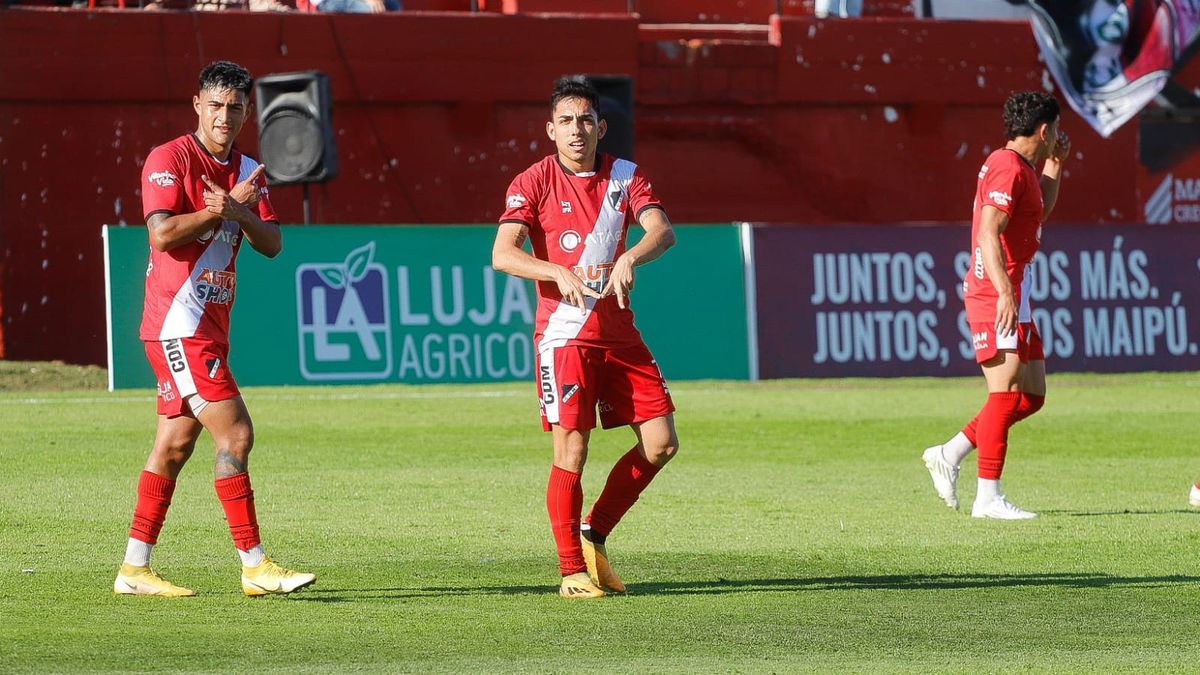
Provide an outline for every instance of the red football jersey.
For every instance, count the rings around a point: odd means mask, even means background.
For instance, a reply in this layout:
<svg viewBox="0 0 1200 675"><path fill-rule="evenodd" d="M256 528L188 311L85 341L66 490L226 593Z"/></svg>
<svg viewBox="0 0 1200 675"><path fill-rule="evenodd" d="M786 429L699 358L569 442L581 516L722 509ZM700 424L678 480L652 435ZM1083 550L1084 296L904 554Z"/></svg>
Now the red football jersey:
<svg viewBox="0 0 1200 675"><path fill-rule="evenodd" d="M499 222L521 222L528 226L534 255L572 270L591 288L600 292L606 284L615 260L624 252L628 227L644 209L662 206L637 165L600 152L596 171L574 174L560 164L556 154L546 157L517 176L508 189L505 210ZM574 344L613 347L643 343L629 307L621 310L614 295L597 301L586 297L586 314L563 300L555 282L539 281L534 340L539 352L546 348Z"/></svg>
<svg viewBox="0 0 1200 675"><path fill-rule="evenodd" d="M151 248L146 277L143 319L139 333L141 339L158 341L186 337L205 337L224 344L228 343L229 317L236 290L235 259L243 238L238 222L225 220L199 239L164 252ZM187 134L155 148L147 158L142 174L143 211L147 221L154 213L183 214L204 210L203 191L208 188L200 176L206 176L216 184L230 190L258 167L258 162L234 149L226 162L220 162L207 151L193 134ZM277 217L268 197L265 177L260 177L258 183L261 193L257 208L258 216L265 221L275 221Z"/></svg>
<svg viewBox="0 0 1200 675"><path fill-rule="evenodd" d="M1026 267L1032 260L1040 244L1043 202L1039 178L1035 169L1016 152L1008 149L1000 149L990 154L979 172L973 211L971 240L972 266L967 272L963 284L968 323L995 321L995 311L998 294L984 267L978 236L984 206L993 206L1008 215L1009 222L999 237L1005 261L1005 269L1013 287L1016 303L1021 304L1022 283Z"/></svg>

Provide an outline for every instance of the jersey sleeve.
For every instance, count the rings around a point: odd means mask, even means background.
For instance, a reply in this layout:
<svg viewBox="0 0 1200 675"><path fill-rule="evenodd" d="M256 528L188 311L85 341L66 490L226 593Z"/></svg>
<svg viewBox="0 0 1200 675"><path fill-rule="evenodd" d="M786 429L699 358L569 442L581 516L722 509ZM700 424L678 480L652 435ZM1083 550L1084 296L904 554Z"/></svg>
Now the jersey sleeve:
<svg viewBox="0 0 1200 675"><path fill-rule="evenodd" d="M260 191L259 200L257 206L258 217L265 222L278 222L279 220L269 196L269 191L265 175L261 175L255 182Z"/></svg>
<svg viewBox="0 0 1200 675"><path fill-rule="evenodd" d="M184 185L186 166L180 155L166 146L159 146L153 150L147 158L142 173L142 188L143 215L148 219L151 214L158 212L168 212L175 215L187 212L185 187Z"/></svg>
<svg viewBox="0 0 1200 675"><path fill-rule="evenodd" d="M514 178L507 191L505 199L505 209L499 220L500 223L511 222L520 222L532 227L538 224L537 204L540 200L541 188L530 171L526 171Z"/></svg>
<svg viewBox="0 0 1200 675"><path fill-rule="evenodd" d="M637 218L645 209L653 207L662 208L661 202L653 193L651 184L646 178L639 167L635 171L628 188L628 201L631 213Z"/></svg>
<svg viewBox="0 0 1200 675"><path fill-rule="evenodd" d="M1013 214L1014 205L1019 198L1022 190L1020 167L1012 160L1006 158L995 162L990 166L981 181L980 190L980 208L990 205L1004 213L1011 218Z"/></svg>

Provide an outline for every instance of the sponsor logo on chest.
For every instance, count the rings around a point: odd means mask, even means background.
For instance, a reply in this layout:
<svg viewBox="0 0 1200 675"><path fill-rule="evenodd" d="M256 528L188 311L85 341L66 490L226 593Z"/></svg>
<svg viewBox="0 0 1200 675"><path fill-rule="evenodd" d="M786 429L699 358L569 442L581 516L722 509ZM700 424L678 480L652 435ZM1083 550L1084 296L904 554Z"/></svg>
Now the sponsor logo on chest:
<svg viewBox="0 0 1200 675"><path fill-rule="evenodd" d="M203 268L195 281L195 297L203 304L220 304L227 305L233 302L236 285L236 272L223 270L215 270L208 268Z"/></svg>

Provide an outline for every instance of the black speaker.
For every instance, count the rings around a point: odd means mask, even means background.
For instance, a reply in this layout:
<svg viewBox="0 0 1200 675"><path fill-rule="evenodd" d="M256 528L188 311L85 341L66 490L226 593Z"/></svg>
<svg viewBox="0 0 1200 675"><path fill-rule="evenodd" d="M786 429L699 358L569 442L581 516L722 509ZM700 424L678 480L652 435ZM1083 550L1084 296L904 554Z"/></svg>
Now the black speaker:
<svg viewBox="0 0 1200 675"><path fill-rule="evenodd" d="M338 176L338 166L335 137L331 121L332 103L328 76L316 70L266 75L256 81L260 162L264 164L270 185L323 182Z"/></svg>
<svg viewBox="0 0 1200 675"><path fill-rule="evenodd" d="M607 123L607 133L599 142L598 147L599 151L608 153L616 157L632 161L634 157L634 112L632 79L627 75L586 75L586 79L596 88L600 95L600 115Z"/></svg>

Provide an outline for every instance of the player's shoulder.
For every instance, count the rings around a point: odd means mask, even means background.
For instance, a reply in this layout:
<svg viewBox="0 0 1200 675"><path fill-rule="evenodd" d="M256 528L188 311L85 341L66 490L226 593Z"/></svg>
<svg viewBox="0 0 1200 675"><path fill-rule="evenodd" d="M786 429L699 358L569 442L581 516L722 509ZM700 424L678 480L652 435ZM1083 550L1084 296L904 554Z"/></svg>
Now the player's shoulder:
<svg viewBox="0 0 1200 675"><path fill-rule="evenodd" d="M547 177L552 175L551 170L557 167L557 163L556 156L552 154L544 157L517 174L516 180L537 181L544 181Z"/></svg>
<svg viewBox="0 0 1200 675"><path fill-rule="evenodd" d="M606 153L601 153L601 163L602 171L607 171L612 180L623 181L631 180L636 175L641 175L641 171L639 165L630 160L615 157Z"/></svg>
<svg viewBox="0 0 1200 675"><path fill-rule="evenodd" d="M995 150L990 153L985 160L984 165L993 168L1010 167L1014 167L1018 159L1016 153L1002 147Z"/></svg>
<svg viewBox="0 0 1200 675"><path fill-rule="evenodd" d="M154 147L147 156L142 172L145 180L155 183L163 187L169 187L182 181L190 162L190 157L188 153L188 144L192 142L190 134L186 134Z"/></svg>

